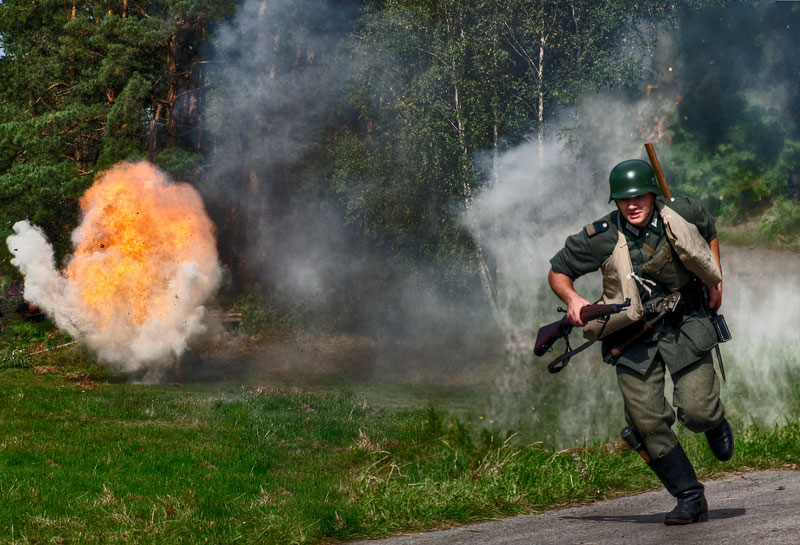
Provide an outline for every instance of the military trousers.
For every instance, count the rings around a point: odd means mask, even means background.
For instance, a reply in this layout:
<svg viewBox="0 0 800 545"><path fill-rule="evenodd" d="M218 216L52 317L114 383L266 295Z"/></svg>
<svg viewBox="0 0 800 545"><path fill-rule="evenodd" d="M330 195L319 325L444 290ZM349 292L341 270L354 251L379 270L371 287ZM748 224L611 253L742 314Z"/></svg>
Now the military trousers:
<svg viewBox="0 0 800 545"><path fill-rule="evenodd" d="M677 436L672 429L676 417L688 429L694 432L703 432L714 428L721 422L725 414L723 405L720 399L720 388L710 351L694 363L671 376L674 385L672 407L665 396L666 367L660 355L656 356L645 375L621 365L616 366L618 382L624 400L625 416L628 423L637 430L651 458L657 459L665 455L678 444Z"/></svg>

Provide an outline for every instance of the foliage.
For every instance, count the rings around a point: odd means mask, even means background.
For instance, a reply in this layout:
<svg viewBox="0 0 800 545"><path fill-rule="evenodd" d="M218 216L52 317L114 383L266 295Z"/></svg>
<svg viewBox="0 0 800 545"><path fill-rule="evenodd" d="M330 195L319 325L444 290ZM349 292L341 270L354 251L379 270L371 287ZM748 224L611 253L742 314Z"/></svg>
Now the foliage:
<svg viewBox="0 0 800 545"><path fill-rule="evenodd" d="M751 220L758 223L761 236L772 242L787 241L800 233L795 210L800 203L800 120L794 106L798 89L794 81L799 61L795 53L800 41L793 27L800 22L800 11L797 6L737 3L726 6L715 6L682 18L679 48L684 84L673 146L664 163L680 191L704 199L723 221L735 226ZM743 35L751 36L748 40L735 39Z"/></svg>
<svg viewBox="0 0 800 545"><path fill-rule="evenodd" d="M197 170L204 158L201 154L175 147L165 149L158 154L156 158L156 165L170 175L171 179L178 181L197 180Z"/></svg>
<svg viewBox="0 0 800 545"><path fill-rule="evenodd" d="M242 331L251 334L264 332L277 333L285 333L291 330L295 325L292 319L292 312L285 301L278 301L276 296L269 298L255 294L248 294L236 299L233 308L242 314Z"/></svg>
<svg viewBox="0 0 800 545"><path fill-rule="evenodd" d="M91 183L95 174L120 160L143 157L161 147L190 146L198 131L184 131L194 136L182 142L177 121L183 100L196 99L202 79L196 53L210 25L231 12L233 1L213 2L206 0L124 3L104 1L78 1L71 4L11 0L3 2L0 23L3 49L0 58L0 194L0 234L5 238L14 222L25 218L42 227L54 242L59 256L67 252L69 233L77 220L76 200ZM3 246L0 250L6 270L7 249ZM163 138L158 130L163 125Z"/></svg>
<svg viewBox="0 0 800 545"><path fill-rule="evenodd" d="M660 12L649 2L632 10L627 2L580 3L542 2L535 5L528 2L445 1L421 3L397 1L375 3L365 12L355 48L362 67L349 98L361 117L358 126L336 137L331 154L331 185L344 202L350 219L369 231L392 233L398 246L415 240L415 253L423 255L461 255L473 261L472 240L459 230L458 213L492 177L474 163L476 152L491 149L495 154L537 132L541 133L562 106L573 103L578 94L591 88L635 84L641 74L641 53L651 45L651 33L640 23L643 16L652 24L667 18L671 11Z"/></svg>
<svg viewBox="0 0 800 545"><path fill-rule="evenodd" d="M27 369L31 367L30 359L23 353L9 348L0 349L0 369Z"/></svg>
<svg viewBox="0 0 800 545"><path fill-rule="evenodd" d="M46 320L39 322L32 322L20 317L13 317L5 322L2 344L11 346L15 348L26 347L35 343L39 343L53 339L56 331L52 323Z"/></svg>
<svg viewBox="0 0 800 545"><path fill-rule="evenodd" d="M800 205L782 197L778 197L774 201L772 205L762 216L758 224L759 233L768 241L775 241L787 236L800 233Z"/></svg>
<svg viewBox="0 0 800 545"><path fill-rule="evenodd" d="M56 329L53 323L39 315L35 317L23 313L15 312L6 305L0 319L0 327L3 331L0 335L0 359L5 361L4 365L8 367L30 367L31 361L29 353L39 351L43 351L70 342L70 338Z"/></svg>

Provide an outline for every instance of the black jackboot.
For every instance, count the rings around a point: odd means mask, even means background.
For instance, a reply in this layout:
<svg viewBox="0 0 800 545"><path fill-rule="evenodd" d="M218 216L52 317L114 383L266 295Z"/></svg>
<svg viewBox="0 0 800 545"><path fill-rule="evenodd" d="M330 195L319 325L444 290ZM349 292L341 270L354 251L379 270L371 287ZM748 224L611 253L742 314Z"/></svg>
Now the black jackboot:
<svg viewBox="0 0 800 545"><path fill-rule="evenodd" d="M666 514L664 523L668 525L686 524L708 520L708 508L704 493L704 486L698 481L694 468L679 443L664 456L648 463L651 468L667 489L678 501L677 506L670 512Z"/></svg>
<svg viewBox="0 0 800 545"><path fill-rule="evenodd" d="M713 429L705 432L708 443L713 454L721 461L727 461L732 458L734 450L734 437L730 425L724 417L720 424Z"/></svg>

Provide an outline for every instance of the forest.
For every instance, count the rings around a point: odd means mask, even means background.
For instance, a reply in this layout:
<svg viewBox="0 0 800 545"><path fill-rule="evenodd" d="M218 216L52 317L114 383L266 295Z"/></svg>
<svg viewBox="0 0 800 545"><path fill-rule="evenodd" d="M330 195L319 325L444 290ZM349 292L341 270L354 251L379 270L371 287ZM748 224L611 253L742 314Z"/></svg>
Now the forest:
<svg viewBox="0 0 800 545"><path fill-rule="evenodd" d="M701 199L717 217L727 241L797 248L800 223L800 4L788 2L577 0L348 0L337 2L274 0L221 1L199 0L4 0L0 5L0 231L4 239L15 222L25 218L44 229L62 259L70 252L70 234L78 222L77 200L100 172L120 161L145 159L200 190L217 229L220 258L228 273L221 298L261 307L261 326L303 325L347 331L390 332L413 319L426 326L415 301L435 299L440 309L462 320L502 322L509 304L504 283L513 276L491 234L508 229L501 209L487 215L480 199L508 181L503 166L515 151L526 150L527 184L539 192L527 202L533 230L543 230L551 205L581 207L588 196L603 205L608 169L653 141L674 191ZM581 179L588 193L576 196L555 172ZM18 275L3 244L0 272L6 280ZM619 146L606 135L632 127L625 136L639 147ZM597 96L616 107L598 107ZM547 158L560 157L554 171Z"/></svg>

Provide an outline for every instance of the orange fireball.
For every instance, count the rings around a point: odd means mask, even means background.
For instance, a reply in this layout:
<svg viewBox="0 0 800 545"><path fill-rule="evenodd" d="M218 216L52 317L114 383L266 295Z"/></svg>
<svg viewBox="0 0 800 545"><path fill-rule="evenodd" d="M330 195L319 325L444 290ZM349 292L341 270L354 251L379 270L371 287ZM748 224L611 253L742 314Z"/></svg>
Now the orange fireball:
<svg viewBox="0 0 800 545"><path fill-rule="evenodd" d="M181 264L187 262L208 263L216 267L217 257L213 225L206 215L201 198L194 188L184 183L173 183L148 162L120 164L102 174L79 201L83 217L80 227L73 234L74 254L64 272L90 316L95 330L101 332L113 326L137 327L151 320L170 315L180 303L180 295L172 282Z"/></svg>

